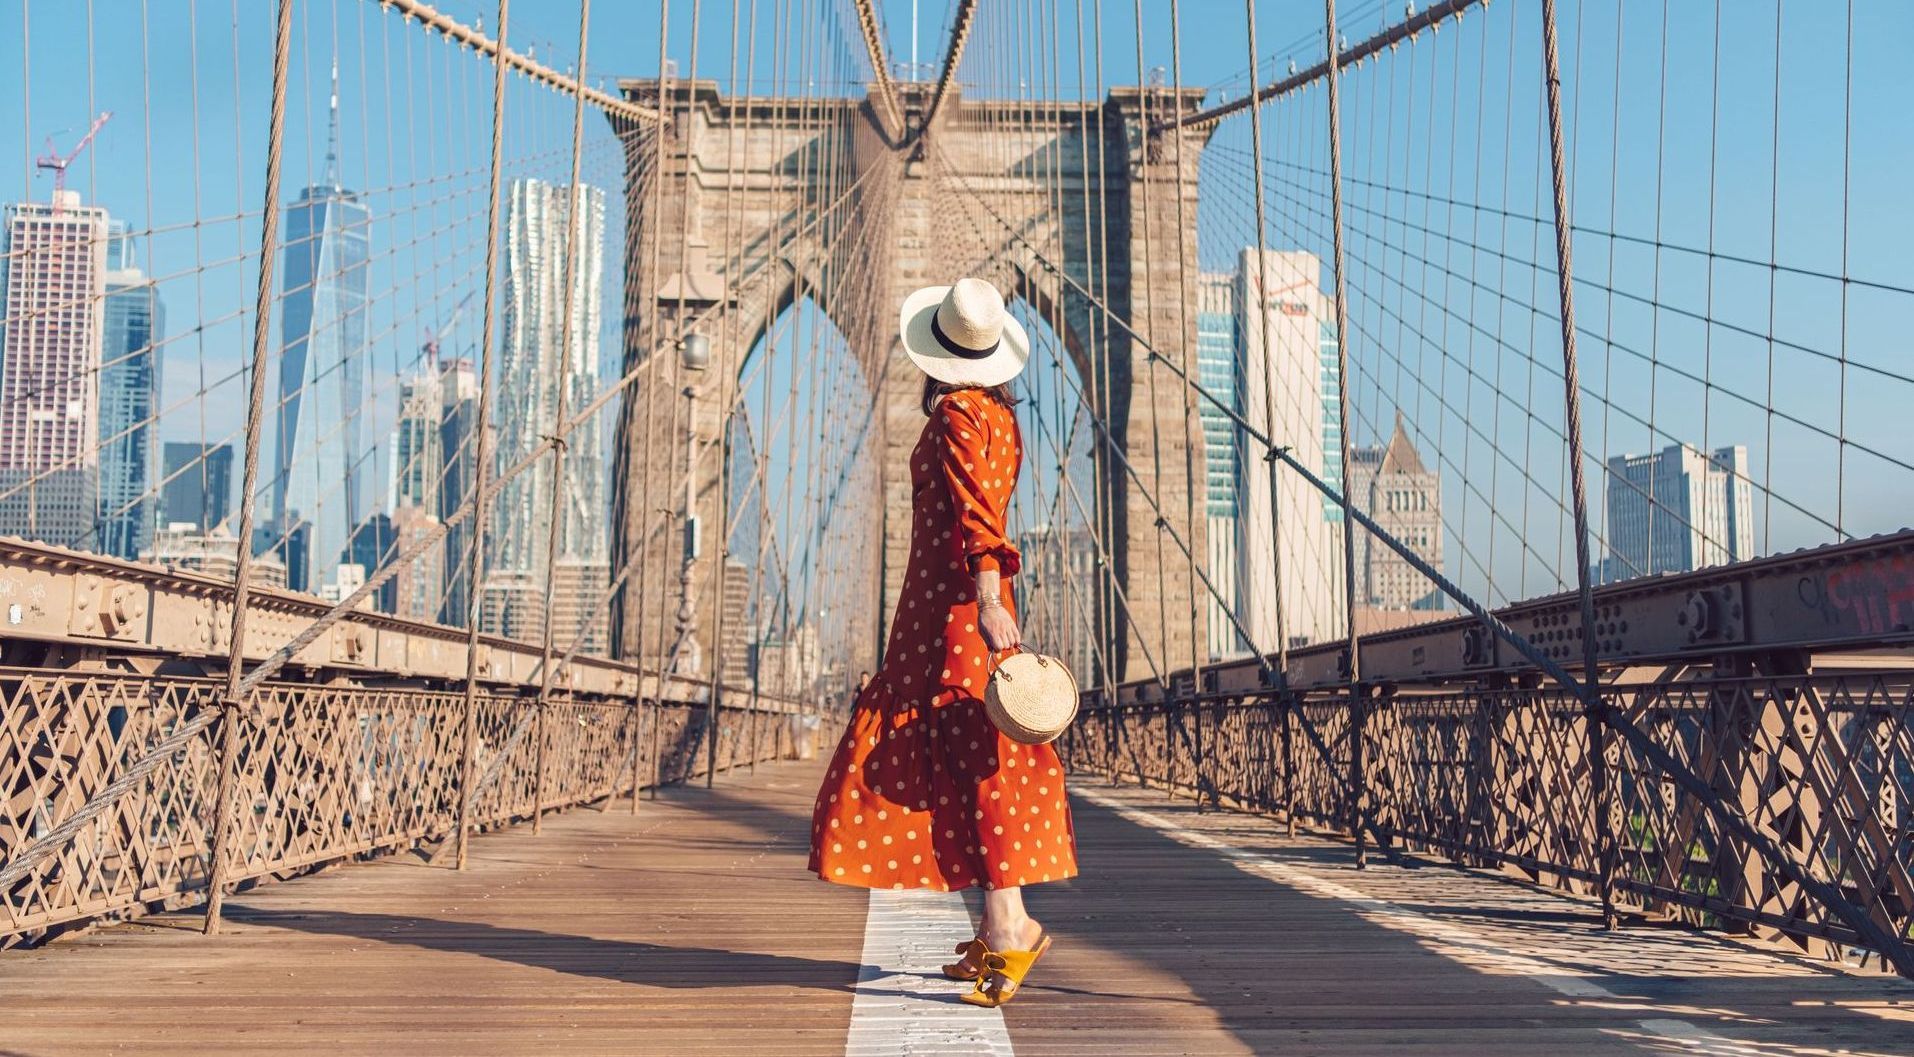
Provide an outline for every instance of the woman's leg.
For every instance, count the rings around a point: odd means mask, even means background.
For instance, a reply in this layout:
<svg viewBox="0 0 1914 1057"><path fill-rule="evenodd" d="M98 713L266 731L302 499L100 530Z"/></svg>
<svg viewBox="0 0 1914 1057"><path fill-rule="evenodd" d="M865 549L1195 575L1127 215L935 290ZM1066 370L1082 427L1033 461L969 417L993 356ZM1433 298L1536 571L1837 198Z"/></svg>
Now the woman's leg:
<svg viewBox="0 0 1914 1057"><path fill-rule="evenodd" d="M1002 887L985 890L982 937L989 948L994 951L1031 949L1042 932L1040 925L1026 913L1020 887Z"/></svg>

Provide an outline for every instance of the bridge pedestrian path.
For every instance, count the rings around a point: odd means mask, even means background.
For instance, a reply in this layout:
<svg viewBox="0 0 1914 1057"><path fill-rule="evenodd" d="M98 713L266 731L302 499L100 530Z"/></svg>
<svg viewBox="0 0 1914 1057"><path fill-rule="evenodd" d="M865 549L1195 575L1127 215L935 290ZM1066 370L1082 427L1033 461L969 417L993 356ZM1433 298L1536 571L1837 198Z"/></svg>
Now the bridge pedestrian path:
<svg viewBox="0 0 1914 1057"><path fill-rule="evenodd" d="M810 801L822 763L784 762L721 778L718 789L670 788L629 815L627 802L551 817L537 838L522 826L477 837L462 874L410 856L352 865L233 896L221 934L203 938L192 913L146 918L0 956L0 1055L139 1054L963 1054L1684 1054L1914 1054L1914 988L1895 978L1852 972L1736 940L1664 926L1600 932L1589 906L1486 874L1410 859L1353 871L1347 844L1309 837L1287 839L1268 819L1198 809L1159 793L1080 779L1073 789L1084 876L1029 897L1058 942L1023 997L999 1013L963 1006L935 968L968 926L960 896L866 892L818 883L804 871Z"/></svg>

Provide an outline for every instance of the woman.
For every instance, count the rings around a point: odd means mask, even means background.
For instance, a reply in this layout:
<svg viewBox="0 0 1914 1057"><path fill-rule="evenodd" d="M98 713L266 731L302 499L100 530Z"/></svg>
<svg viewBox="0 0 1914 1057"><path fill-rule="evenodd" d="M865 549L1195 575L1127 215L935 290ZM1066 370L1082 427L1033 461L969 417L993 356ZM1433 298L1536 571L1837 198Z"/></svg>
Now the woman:
<svg viewBox="0 0 1914 1057"><path fill-rule="evenodd" d="M976 981L964 1001L991 1007L1007 1002L1051 940L1023 906L1022 886L1075 876L1075 847L1060 761L1053 747L1021 745L995 730L980 702L996 652L1021 645L1009 580L1017 573L1021 557L1005 536L1006 512L1021 462L1022 446L1007 385L1028 359L1028 337L990 284L968 277L952 286L922 289L905 300L899 324L906 355L926 376L923 402L928 421L910 458L913 501L911 553L882 664L859 698L816 801L810 866L823 880L864 887L953 891L980 883L985 890L983 918L976 937L958 945L959 961L943 967L948 976Z"/></svg>

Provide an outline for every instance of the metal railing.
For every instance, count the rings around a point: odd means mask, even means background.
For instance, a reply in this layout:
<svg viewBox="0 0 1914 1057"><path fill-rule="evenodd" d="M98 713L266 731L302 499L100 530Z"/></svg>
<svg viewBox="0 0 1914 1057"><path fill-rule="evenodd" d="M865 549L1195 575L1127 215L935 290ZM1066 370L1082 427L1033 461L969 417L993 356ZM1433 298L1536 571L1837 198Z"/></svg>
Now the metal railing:
<svg viewBox="0 0 1914 1057"><path fill-rule="evenodd" d="M1914 682L1905 623L1787 625L1766 605L1723 636L1694 639L1671 626L1659 646L1601 641L1600 695L1612 711L1595 721L1578 687L1562 685L1525 659L1470 652L1493 638L1467 618L1363 637L1378 669L1354 687L1335 675L1336 647L1292 652L1288 678L1253 659L1209 669L1199 687L1187 672L1121 686L1114 701L1092 692L1064 747L1072 766L1243 810L1265 812L1321 833L1372 838L1381 848L1433 853L1464 866L1502 869L1527 881L1591 897L1602 893L1604 842L1614 846L1613 898L1625 913L1782 941L1808 954L1908 971L1914 914ZM1864 571L1900 570L1911 533L1803 552L1743 568L1663 578L1659 594L1689 597L1694 614L1708 609L1708 585L1737 578L1748 602L1765 601L1762 582L1790 580L1808 594ZM1639 584L1597 593L1598 633L1606 634L1649 587ZM1611 800L1599 810L1592 731L1603 729ZM1528 626L1554 599L1496 612L1505 625ZM1578 643L1578 620L1558 617L1553 640Z"/></svg>
<svg viewBox="0 0 1914 1057"><path fill-rule="evenodd" d="M231 818L225 879L241 886L286 878L339 860L448 848L465 797L474 828L496 827L629 792L782 755L800 734L791 721L804 707L797 701L730 687L714 753L708 753L708 682L668 679L605 659L582 659L542 679L539 646L487 638L482 647L471 788L461 791L464 708L456 630L369 613L339 622L333 640L250 693L237 719L234 778L224 808ZM212 819L220 809L218 740L225 703L224 659L210 642L187 647L196 611L230 606L231 584L33 545L9 542L2 568L15 604L0 675L0 947L30 943L82 923L205 902L212 873ZM323 602L269 590L254 598L268 630L251 652L269 651L273 613L290 627ZM118 625L95 622L96 597L133 619ZM73 587L65 597L36 587Z"/></svg>

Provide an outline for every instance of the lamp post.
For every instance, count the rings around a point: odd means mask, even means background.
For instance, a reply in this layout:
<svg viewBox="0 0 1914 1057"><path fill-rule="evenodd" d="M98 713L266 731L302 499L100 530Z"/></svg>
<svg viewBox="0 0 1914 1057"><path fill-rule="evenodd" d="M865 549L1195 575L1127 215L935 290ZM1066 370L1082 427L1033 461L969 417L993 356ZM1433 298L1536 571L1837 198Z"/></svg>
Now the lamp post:
<svg viewBox="0 0 1914 1057"><path fill-rule="evenodd" d="M711 356L709 337L695 332L686 334L679 347L680 365L688 380L682 391L686 402L685 485L679 607L676 613L677 637L671 652L670 676L690 680L702 673L702 652L696 636L696 593L694 589L696 564L701 555L701 519L697 512L697 467L699 440L696 418L696 404L699 393L697 378L709 367ZM718 686L714 683L707 705L708 740L706 746L706 782L709 787L714 778L719 727Z"/></svg>

